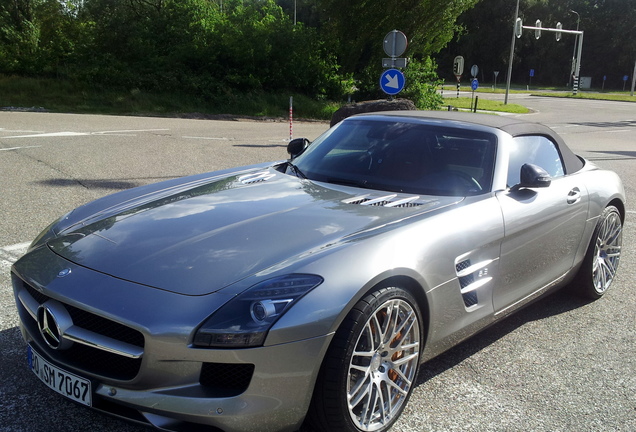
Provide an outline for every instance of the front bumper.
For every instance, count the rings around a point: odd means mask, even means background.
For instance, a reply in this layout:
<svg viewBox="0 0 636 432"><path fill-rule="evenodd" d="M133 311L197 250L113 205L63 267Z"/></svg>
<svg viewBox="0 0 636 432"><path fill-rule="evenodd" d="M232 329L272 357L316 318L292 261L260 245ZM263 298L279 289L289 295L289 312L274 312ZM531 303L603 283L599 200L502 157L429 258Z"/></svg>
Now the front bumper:
<svg viewBox="0 0 636 432"><path fill-rule="evenodd" d="M190 344L192 330L209 312L209 305L200 298L179 295L133 284L79 267L47 251L28 255L14 265L12 278L23 338L51 363L93 382L93 408L121 417L169 431L197 430L197 426L212 426L224 431L293 431L299 428L307 411L322 358L331 339L331 334L294 342L248 349L228 350L194 348ZM136 346L143 354L137 359L124 358L117 353L108 353L76 343L64 350L53 350L42 338L35 315L39 305L52 300L67 309L76 326L85 326L92 333L101 333L97 339L114 348ZM70 276L59 278L60 269L70 269ZM42 265L42 254L46 255L47 263Z"/></svg>

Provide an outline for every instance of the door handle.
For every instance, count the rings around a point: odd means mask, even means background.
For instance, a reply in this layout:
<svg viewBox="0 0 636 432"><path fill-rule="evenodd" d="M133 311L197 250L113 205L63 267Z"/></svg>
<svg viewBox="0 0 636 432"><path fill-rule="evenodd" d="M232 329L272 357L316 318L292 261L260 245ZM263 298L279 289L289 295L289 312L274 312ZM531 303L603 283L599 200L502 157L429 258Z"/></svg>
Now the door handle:
<svg viewBox="0 0 636 432"><path fill-rule="evenodd" d="M567 201L568 204L574 204L581 200L581 195L580 190L578 187L574 187L568 194Z"/></svg>

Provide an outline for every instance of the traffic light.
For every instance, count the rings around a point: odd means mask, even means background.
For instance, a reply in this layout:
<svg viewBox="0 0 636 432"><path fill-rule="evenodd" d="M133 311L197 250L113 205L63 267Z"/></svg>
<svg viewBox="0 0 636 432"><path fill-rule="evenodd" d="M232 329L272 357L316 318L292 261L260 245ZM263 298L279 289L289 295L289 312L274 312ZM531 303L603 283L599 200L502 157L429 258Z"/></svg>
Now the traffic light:
<svg viewBox="0 0 636 432"><path fill-rule="evenodd" d="M517 18L516 20L515 27L515 34L517 38L520 38L522 34L523 27L521 18Z"/></svg>
<svg viewBox="0 0 636 432"><path fill-rule="evenodd" d="M560 32L556 32L556 41L560 41L562 36L562 33L559 31ZM562 30L562 26L561 22L558 22L556 26L556 28L557 30Z"/></svg>
<svg viewBox="0 0 636 432"><path fill-rule="evenodd" d="M541 27L542 25L541 20L536 19L535 27L537 27L537 29L535 29L535 38L538 39L540 38L541 34Z"/></svg>

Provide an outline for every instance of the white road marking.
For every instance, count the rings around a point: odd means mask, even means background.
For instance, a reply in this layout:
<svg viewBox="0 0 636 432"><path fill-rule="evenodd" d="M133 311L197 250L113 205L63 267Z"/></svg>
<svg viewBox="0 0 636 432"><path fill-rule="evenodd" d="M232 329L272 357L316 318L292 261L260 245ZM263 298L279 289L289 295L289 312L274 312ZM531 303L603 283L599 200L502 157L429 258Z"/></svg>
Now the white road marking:
<svg viewBox="0 0 636 432"><path fill-rule="evenodd" d="M0 147L0 151L4 151L21 149L30 148L39 148L43 146L23 146L21 147L1 148Z"/></svg>
<svg viewBox="0 0 636 432"><path fill-rule="evenodd" d="M181 138L187 139L191 139L210 140L216 140L229 141L229 139L225 137L204 137L188 136L184 136Z"/></svg>
<svg viewBox="0 0 636 432"><path fill-rule="evenodd" d="M25 254L30 242L25 242L3 247L0 248L0 271L4 272L9 270L12 264Z"/></svg>
<svg viewBox="0 0 636 432"><path fill-rule="evenodd" d="M169 131L170 129L165 128L167 129L151 129L129 130L121 130L109 131L93 132L90 134L95 135L116 134L122 134L140 132L150 132L165 131Z"/></svg>
<svg viewBox="0 0 636 432"><path fill-rule="evenodd" d="M84 136L89 135L89 133L73 132L55 132L53 133L47 133L27 135L19 135L3 137L3 139L22 138L56 137L77 136Z"/></svg>
<svg viewBox="0 0 636 432"><path fill-rule="evenodd" d="M115 135L134 136L129 133L144 132L163 131L167 131L170 129L142 129L140 130L130 130L87 132L72 132L68 131L47 133L41 133L25 135L17 135L2 137L4 139L27 138L63 137L84 136L93 135Z"/></svg>

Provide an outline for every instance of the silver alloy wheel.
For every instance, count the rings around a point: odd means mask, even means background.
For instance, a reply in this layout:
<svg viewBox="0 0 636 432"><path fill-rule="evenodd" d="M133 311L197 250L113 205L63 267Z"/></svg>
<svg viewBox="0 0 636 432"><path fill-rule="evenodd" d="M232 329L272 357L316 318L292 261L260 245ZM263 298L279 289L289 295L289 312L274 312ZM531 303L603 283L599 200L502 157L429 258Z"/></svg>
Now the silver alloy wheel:
<svg viewBox="0 0 636 432"><path fill-rule="evenodd" d="M349 413L355 425L360 429L366 431L374 431L386 426L401 409L406 400L413 383L419 363L419 354L420 328L417 314L409 303L401 299L392 299L385 302L374 311L359 334L349 366L347 385L347 398Z"/></svg>
<svg viewBox="0 0 636 432"><path fill-rule="evenodd" d="M599 228L596 241L592 273L594 289L600 294L604 293L610 286L616 273L620 259L622 240L622 223L619 214L615 211L609 213Z"/></svg>

